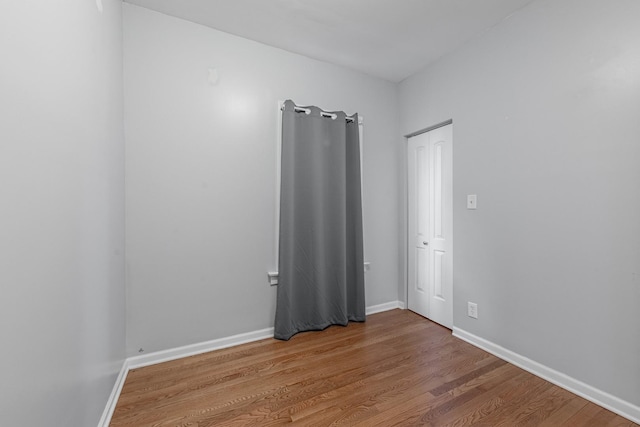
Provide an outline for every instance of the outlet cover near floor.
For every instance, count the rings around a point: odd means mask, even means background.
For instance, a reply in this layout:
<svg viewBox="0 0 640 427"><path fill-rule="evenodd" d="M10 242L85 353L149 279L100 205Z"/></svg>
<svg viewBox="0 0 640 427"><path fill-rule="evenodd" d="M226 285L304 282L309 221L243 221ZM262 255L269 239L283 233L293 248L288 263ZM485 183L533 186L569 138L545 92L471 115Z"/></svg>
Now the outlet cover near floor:
<svg viewBox="0 0 640 427"><path fill-rule="evenodd" d="M477 319L478 317L478 308L477 304L472 302L468 302L468 315L469 317Z"/></svg>

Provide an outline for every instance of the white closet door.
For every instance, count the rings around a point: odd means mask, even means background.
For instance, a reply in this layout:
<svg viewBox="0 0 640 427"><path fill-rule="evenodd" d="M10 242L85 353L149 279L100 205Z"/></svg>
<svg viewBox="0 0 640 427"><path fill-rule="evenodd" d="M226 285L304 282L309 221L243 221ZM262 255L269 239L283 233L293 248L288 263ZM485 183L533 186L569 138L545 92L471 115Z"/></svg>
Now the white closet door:
<svg viewBox="0 0 640 427"><path fill-rule="evenodd" d="M409 224L408 249L409 259L408 308L417 313L451 329L453 322L452 242L452 124L424 133L408 139L408 168Z"/></svg>

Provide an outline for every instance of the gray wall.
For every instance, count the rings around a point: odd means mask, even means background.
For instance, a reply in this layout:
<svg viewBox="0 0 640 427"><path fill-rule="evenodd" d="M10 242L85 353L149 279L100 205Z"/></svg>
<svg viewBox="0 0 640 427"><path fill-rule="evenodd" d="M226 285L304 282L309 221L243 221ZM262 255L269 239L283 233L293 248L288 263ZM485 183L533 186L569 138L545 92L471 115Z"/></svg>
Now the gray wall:
<svg viewBox="0 0 640 427"><path fill-rule="evenodd" d="M116 0L105 0L101 14L95 1L4 1L0 3L0 51L3 55L0 70L0 244L0 336L3 344L0 353L0 426L89 426L97 424L125 355L124 226L121 2Z"/></svg>
<svg viewBox="0 0 640 427"><path fill-rule="evenodd" d="M628 401L640 405L640 325L637 308L640 304L640 75L640 3L632 0L539 0L427 70L409 78L400 85L401 131L405 134L449 118L454 119L454 325ZM479 320L466 317L466 301L478 302ZM478 194L478 211L465 210L465 195Z"/></svg>
<svg viewBox="0 0 640 427"><path fill-rule="evenodd" d="M125 126L128 138L126 176L128 277L127 354L157 350L269 327L273 322L276 290L266 284L265 273L273 268L276 102L286 98L365 116L364 185L366 257L373 265L367 276L367 305L389 302L404 294L405 212L403 154L399 136L449 118L454 118L455 325L635 404L640 404L640 328L633 309L640 304L640 167L640 60L640 6L636 1L538 0L484 35L398 86L380 80L265 46L133 6L125 5ZM121 4L116 0L105 0L102 14L93 2L4 2L0 7L0 85L0 194L3 199L0 227L0 335L3 339L0 424L85 426L97 423L125 354L124 217ZM479 303L479 320L465 317L467 300ZM465 194L478 194L478 211L465 210ZM208 67L218 68L220 81L212 87L206 80Z"/></svg>
<svg viewBox="0 0 640 427"><path fill-rule="evenodd" d="M274 268L274 246L277 101L292 98L294 102L359 113L365 117L364 174L365 255L372 268L367 274L366 299L368 306L397 300L399 270L398 203L400 148L397 115L396 88L394 84L260 44L131 5L124 4L126 173L127 297L127 353L133 355L142 347L146 352L175 347L273 326L276 288L268 286L265 273ZM208 68L217 68L220 80L213 86L207 82Z"/></svg>

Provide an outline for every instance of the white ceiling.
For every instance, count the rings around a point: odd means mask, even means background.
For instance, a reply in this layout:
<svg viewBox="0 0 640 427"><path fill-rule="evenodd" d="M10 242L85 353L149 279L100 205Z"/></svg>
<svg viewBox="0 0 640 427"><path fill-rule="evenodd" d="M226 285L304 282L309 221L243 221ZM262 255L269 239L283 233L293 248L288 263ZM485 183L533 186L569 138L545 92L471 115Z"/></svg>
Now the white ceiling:
<svg viewBox="0 0 640 427"><path fill-rule="evenodd" d="M125 0L125 1L226 32L320 60L340 65L391 81L398 82L416 72L485 31L534 0Z"/></svg>

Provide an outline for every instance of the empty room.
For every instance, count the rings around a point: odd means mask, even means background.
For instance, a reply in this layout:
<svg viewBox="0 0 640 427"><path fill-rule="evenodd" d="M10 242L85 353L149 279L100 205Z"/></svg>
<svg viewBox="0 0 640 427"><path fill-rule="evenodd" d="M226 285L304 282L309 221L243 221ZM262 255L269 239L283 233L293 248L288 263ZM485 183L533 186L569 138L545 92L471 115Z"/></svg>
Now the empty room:
<svg viewBox="0 0 640 427"><path fill-rule="evenodd" d="M628 0L26 0L0 3L0 213L0 327L1 337L0 426L106 427L135 426L351 425L370 426L637 426L640 420L640 1Z"/></svg>

